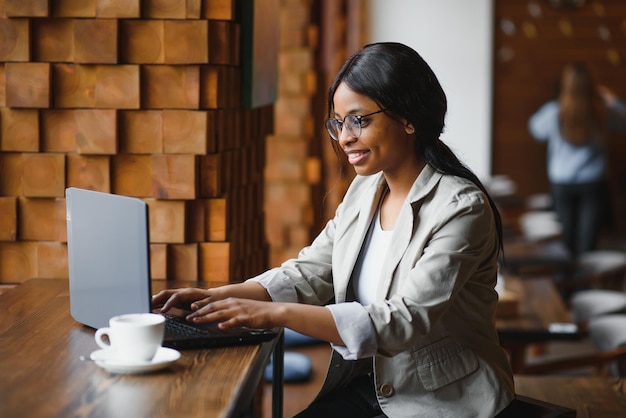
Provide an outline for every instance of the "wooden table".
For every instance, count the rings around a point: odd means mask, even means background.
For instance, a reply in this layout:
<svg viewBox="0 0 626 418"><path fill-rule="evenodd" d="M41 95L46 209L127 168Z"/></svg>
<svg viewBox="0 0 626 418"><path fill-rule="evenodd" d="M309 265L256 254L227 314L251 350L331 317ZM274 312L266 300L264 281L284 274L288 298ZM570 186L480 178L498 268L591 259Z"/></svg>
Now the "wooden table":
<svg viewBox="0 0 626 418"><path fill-rule="evenodd" d="M261 345L182 351L181 359L165 370L146 375L120 375L107 373L91 361L82 361L81 356L88 358L90 353L98 348L94 340L94 330L79 324L72 319L69 312L68 281L37 279L28 281L0 296L0 417L66 417L70 416L111 417L237 417L250 411L265 367L274 351L279 361L275 361L274 376L282 376L282 337ZM282 416L282 381L279 377L275 383L273 413L276 418Z"/></svg>
<svg viewBox="0 0 626 418"><path fill-rule="evenodd" d="M524 274L540 272L562 273L568 277L574 267L574 261L569 252L560 240L552 241L541 241L535 242L522 239L504 241L504 261L502 268L512 274Z"/></svg>
<svg viewBox="0 0 626 418"><path fill-rule="evenodd" d="M550 329L550 324L561 323L572 323L572 319L554 285L551 278L547 277L527 278L521 278L514 276L505 276L505 288L517 295L519 302L518 314L510 317L496 319L496 327L499 334L501 345L509 351L511 362L514 372L521 372L524 366L526 349L530 344L558 340L577 340L582 336L578 333L556 332Z"/></svg>
<svg viewBox="0 0 626 418"><path fill-rule="evenodd" d="M515 375L516 393L536 399L577 410L577 418L614 418L626 416L626 379L621 378L591 377L541 376Z"/></svg>

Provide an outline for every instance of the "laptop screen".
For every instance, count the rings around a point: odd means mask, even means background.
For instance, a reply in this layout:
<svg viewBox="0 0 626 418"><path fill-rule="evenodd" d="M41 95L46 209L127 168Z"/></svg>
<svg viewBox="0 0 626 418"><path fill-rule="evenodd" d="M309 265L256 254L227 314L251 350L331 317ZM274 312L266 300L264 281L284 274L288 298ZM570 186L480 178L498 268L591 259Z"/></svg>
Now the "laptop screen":
<svg viewBox="0 0 626 418"><path fill-rule="evenodd" d="M67 188L66 196L69 278L71 315L76 321L94 328L107 327L109 318L125 313L150 312L150 274L148 226L148 211L146 203L136 198L75 188Z"/></svg>

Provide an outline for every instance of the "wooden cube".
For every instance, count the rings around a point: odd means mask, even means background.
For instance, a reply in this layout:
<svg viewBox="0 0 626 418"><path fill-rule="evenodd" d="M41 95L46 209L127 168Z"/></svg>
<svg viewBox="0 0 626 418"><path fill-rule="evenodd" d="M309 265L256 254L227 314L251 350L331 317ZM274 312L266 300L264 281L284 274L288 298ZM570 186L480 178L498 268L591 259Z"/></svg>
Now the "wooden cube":
<svg viewBox="0 0 626 418"><path fill-rule="evenodd" d="M206 233L208 241L215 242L226 241L228 238L227 234L228 230L228 205L227 207L228 201L224 198L207 199L207 206L206 225L207 229Z"/></svg>
<svg viewBox="0 0 626 418"><path fill-rule="evenodd" d="M141 18L141 7L140 0L97 0L96 9L96 16L99 18Z"/></svg>
<svg viewBox="0 0 626 418"><path fill-rule="evenodd" d="M120 23L120 50L121 57L123 62L131 63L146 64L162 63L165 61L164 34L164 24L162 20L122 20Z"/></svg>
<svg viewBox="0 0 626 418"><path fill-rule="evenodd" d="M152 192L151 183L151 155L139 155L119 154L112 157L112 193L138 197L150 197Z"/></svg>
<svg viewBox="0 0 626 418"><path fill-rule="evenodd" d="M186 201L186 236L188 242L202 242L207 240L206 233L206 229L207 199L196 199L192 200Z"/></svg>
<svg viewBox="0 0 626 418"><path fill-rule="evenodd" d="M17 237L17 197L11 196L0 196L0 241L15 241Z"/></svg>
<svg viewBox="0 0 626 418"><path fill-rule="evenodd" d="M39 151L39 119L37 110L23 109L0 108L0 151L12 151L35 152Z"/></svg>
<svg viewBox="0 0 626 418"><path fill-rule="evenodd" d="M203 17L210 20L234 20L235 16L235 0L202 0L203 6Z"/></svg>
<svg viewBox="0 0 626 418"><path fill-rule="evenodd" d="M167 244L150 244L150 267L151 279L156 280L160 280L167 279Z"/></svg>
<svg viewBox="0 0 626 418"><path fill-rule="evenodd" d="M51 90L50 92L51 74L50 64L46 63L34 63L5 63L6 92L6 105L10 107L19 108L48 108L50 104Z"/></svg>
<svg viewBox="0 0 626 418"><path fill-rule="evenodd" d="M187 5L186 18L189 19L200 19L202 16L202 0L187 0Z"/></svg>
<svg viewBox="0 0 626 418"><path fill-rule="evenodd" d="M108 193L111 189L110 184L110 156L92 156L69 154L66 161L67 167L67 187L75 187L99 191Z"/></svg>
<svg viewBox="0 0 626 418"><path fill-rule="evenodd" d="M32 35L33 61L46 62L70 62L74 60L74 19L37 19L32 21Z"/></svg>
<svg viewBox="0 0 626 418"><path fill-rule="evenodd" d="M207 154L207 113L202 111L172 110L163 110L163 150L165 153L178 154Z"/></svg>
<svg viewBox="0 0 626 418"><path fill-rule="evenodd" d="M5 107L6 105L6 77L5 66L2 64L0 64L0 107Z"/></svg>
<svg viewBox="0 0 626 418"><path fill-rule="evenodd" d="M82 65L57 63L53 65L52 77L54 89L54 107L59 108L94 108L96 103L95 94L96 82L98 74L98 67L91 65Z"/></svg>
<svg viewBox="0 0 626 418"><path fill-rule="evenodd" d="M199 244L199 264L200 280L204 281L223 282L230 282L230 243L226 242L206 242Z"/></svg>
<svg viewBox="0 0 626 418"><path fill-rule="evenodd" d="M51 109L49 110L42 110L40 114L41 126L41 150L45 152L50 152L71 153L76 152L76 146L77 128L74 110L57 110Z"/></svg>
<svg viewBox="0 0 626 418"><path fill-rule="evenodd" d="M210 43L208 48L209 52L209 63L213 64L236 65L237 48L232 48L235 34L233 27L235 26L232 22L224 21L211 21L209 27L209 36L208 38Z"/></svg>
<svg viewBox="0 0 626 418"><path fill-rule="evenodd" d="M47 17L49 14L49 0L4 0L4 12L7 17Z"/></svg>
<svg viewBox="0 0 626 418"><path fill-rule="evenodd" d="M200 85L200 104L201 108L212 109L230 109L239 108L241 101L241 80L240 72L237 67L219 66L211 66L202 66Z"/></svg>
<svg viewBox="0 0 626 418"><path fill-rule="evenodd" d="M52 15L56 17L72 17L91 18L96 17L97 3L98 0L82 0L78 1L74 0L54 0L52 3Z"/></svg>
<svg viewBox="0 0 626 418"><path fill-rule="evenodd" d="M143 107L150 109L197 109L199 106L199 66L187 66L181 65L177 66L165 65L147 65L142 68L142 74L143 80L142 85Z"/></svg>
<svg viewBox="0 0 626 418"><path fill-rule="evenodd" d="M221 197L224 190L222 176L223 178L222 163L222 154L208 154L208 155L200 157L199 162L200 179L199 184L200 197L206 198L215 197Z"/></svg>
<svg viewBox="0 0 626 418"><path fill-rule="evenodd" d="M74 61L78 63L111 64L117 63L118 55L118 19L74 19Z"/></svg>
<svg viewBox="0 0 626 418"><path fill-rule="evenodd" d="M188 244L169 244L168 246L167 279L171 280L190 281L194 282L198 280L198 244L194 243Z"/></svg>
<svg viewBox="0 0 626 418"><path fill-rule="evenodd" d="M0 242L0 283L20 283L33 278L37 277L37 243L33 242Z"/></svg>
<svg viewBox="0 0 626 418"><path fill-rule="evenodd" d="M63 197L65 188L65 156L62 154L23 154L22 192L24 196L31 197Z"/></svg>
<svg viewBox="0 0 626 418"><path fill-rule="evenodd" d="M185 243L185 201L146 199L149 209L149 233L151 243Z"/></svg>
<svg viewBox="0 0 626 418"><path fill-rule="evenodd" d="M178 155L166 154L164 155L156 154L152 156L152 169L151 173L152 185L152 196L161 199L196 199L196 158L192 155Z"/></svg>
<svg viewBox="0 0 626 418"><path fill-rule="evenodd" d="M136 109L140 108L140 85L139 66L135 65L99 65L97 68L95 90L95 107L99 108L118 109Z"/></svg>
<svg viewBox="0 0 626 418"><path fill-rule="evenodd" d="M76 146L77 152L81 154L117 154L117 115L115 110L99 109L76 109L74 113L76 124L77 137Z"/></svg>
<svg viewBox="0 0 626 418"><path fill-rule="evenodd" d="M120 136L119 141L120 151L126 153L142 154L163 153L163 112L156 110L148 110L132 111L119 111L119 134Z"/></svg>
<svg viewBox="0 0 626 418"><path fill-rule="evenodd" d="M145 18L152 19L185 19L187 16L187 1L173 0L152 0L148 2L144 2L143 14Z"/></svg>
<svg viewBox="0 0 626 418"><path fill-rule="evenodd" d="M164 37L165 63L170 64L203 64L208 62L208 22L205 20L191 20L187 21L167 20L164 23Z"/></svg>
<svg viewBox="0 0 626 418"><path fill-rule="evenodd" d="M19 153L14 153L0 152L0 180L0 195L7 196L17 196L22 194L22 174L24 169L23 166L23 154Z"/></svg>
<svg viewBox="0 0 626 418"><path fill-rule="evenodd" d="M19 199L19 240L24 241L55 241L62 242L67 240L64 199L46 198L25 198L23 197Z"/></svg>
<svg viewBox="0 0 626 418"><path fill-rule="evenodd" d="M30 57L30 19L11 19L5 18L0 16L0 42L0 62L22 62L29 61Z"/></svg>
<svg viewBox="0 0 626 418"><path fill-rule="evenodd" d="M37 242L37 269L39 278L66 279L69 277L67 244L60 242Z"/></svg>

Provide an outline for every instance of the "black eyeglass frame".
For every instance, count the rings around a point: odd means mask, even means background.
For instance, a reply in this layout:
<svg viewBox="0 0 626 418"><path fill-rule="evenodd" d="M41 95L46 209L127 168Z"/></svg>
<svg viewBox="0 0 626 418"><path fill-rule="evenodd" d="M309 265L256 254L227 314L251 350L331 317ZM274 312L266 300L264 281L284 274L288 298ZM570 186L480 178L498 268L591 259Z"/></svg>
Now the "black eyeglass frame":
<svg viewBox="0 0 626 418"><path fill-rule="evenodd" d="M354 123L352 125L348 125L348 132L354 139L359 138L362 132L362 119L380 113L384 112L388 109L381 109L379 110L368 114L362 115L348 114L341 120L334 118L330 118L326 120L324 124L330 136L333 140L338 141L339 139L339 134L343 129L343 127L346 123L346 119L349 118L354 119ZM351 130L350 126L354 127L358 125L358 133L356 134ZM334 129L333 123L336 125L337 129Z"/></svg>

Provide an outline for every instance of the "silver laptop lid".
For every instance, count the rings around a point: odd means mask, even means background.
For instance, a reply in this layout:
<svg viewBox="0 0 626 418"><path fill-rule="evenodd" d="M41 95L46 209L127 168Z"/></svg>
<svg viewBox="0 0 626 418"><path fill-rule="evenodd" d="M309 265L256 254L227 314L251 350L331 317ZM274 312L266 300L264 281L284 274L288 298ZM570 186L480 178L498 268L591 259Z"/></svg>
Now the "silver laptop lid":
<svg viewBox="0 0 626 418"><path fill-rule="evenodd" d="M148 222L147 205L141 199L75 188L66 188L66 199L70 301L71 315L76 321L94 328L108 326L108 320L113 316L125 313L150 312L150 284Z"/></svg>

